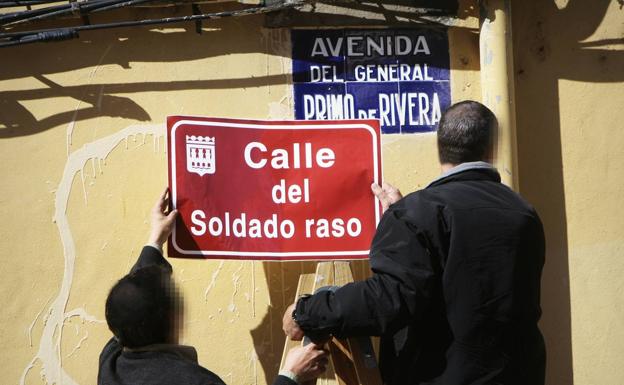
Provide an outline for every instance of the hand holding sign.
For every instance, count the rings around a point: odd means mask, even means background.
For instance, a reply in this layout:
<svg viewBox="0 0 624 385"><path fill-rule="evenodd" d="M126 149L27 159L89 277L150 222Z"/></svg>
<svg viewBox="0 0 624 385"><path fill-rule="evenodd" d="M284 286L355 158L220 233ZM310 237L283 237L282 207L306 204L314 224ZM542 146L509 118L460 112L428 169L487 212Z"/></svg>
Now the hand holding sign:
<svg viewBox="0 0 624 385"><path fill-rule="evenodd" d="M177 214L177 210L173 210L167 213L167 207L169 203L169 189L165 188L161 195L151 210L151 230L148 243L162 247L163 243L167 240L173 229L175 219Z"/></svg>
<svg viewBox="0 0 624 385"><path fill-rule="evenodd" d="M389 184L384 182L381 187L379 184L375 183L371 184L371 189L374 195L378 198L382 205L382 208L385 213L389 206L403 198L401 193L398 189L393 186Z"/></svg>
<svg viewBox="0 0 624 385"><path fill-rule="evenodd" d="M258 121L171 116L168 120L169 132L170 176L173 204L180 214L171 238L169 256L278 260L367 259L369 247L380 215L380 204L368 190L371 180L378 184L381 179L380 143L378 122L366 120L312 122L308 121Z"/></svg>

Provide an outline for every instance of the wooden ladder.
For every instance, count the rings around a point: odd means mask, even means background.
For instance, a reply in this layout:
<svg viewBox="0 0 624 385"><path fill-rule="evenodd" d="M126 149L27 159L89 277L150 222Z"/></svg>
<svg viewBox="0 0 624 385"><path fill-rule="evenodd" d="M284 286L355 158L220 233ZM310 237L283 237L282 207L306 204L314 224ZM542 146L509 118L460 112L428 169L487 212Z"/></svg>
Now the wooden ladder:
<svg viewBox="0 0 624 385"><path fill-rule="evenodd" d="M312 385L318 382L324 385L383 385L373 350L370 337L360 337L343 339L332 338L327 345L331 359L326 371L318 380L307 383L304 385ZM306 294L311 294L320 288L327 286L341 286L353 281L353 276L349 262L336 261L336 262L319 262L315 274L302 274L299 279L296 298ZM302 345L302 341L294 341L287 337L280 367L283 367L287 352L292 348Z"/></svg>

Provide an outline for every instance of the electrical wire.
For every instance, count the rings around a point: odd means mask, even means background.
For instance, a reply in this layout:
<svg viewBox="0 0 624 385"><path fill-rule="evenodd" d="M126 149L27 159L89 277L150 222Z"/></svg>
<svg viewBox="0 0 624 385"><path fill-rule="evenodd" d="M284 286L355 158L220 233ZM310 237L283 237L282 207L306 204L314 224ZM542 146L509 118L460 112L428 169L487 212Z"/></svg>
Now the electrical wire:
<svg viewBox="0 0 624 385"><path fill-rule="evenodd" d="M42 4L57 3L63 1L61 0L14 0L10 1L0 1L0 8L8 8L26 6L38 5Z"/></svg>
<svg viewBox="0 0 624 385"><path fill-rule="evenodd" d="M72 27L18 32L0 33L0 47L5 47L39 42L58 41L67 40L79 37L79 32L84 31L118 28L136 26L144 26L188 22L210 19L218 19L228 17L267 13L297 7L305 4L306 0L296 0L268 6L254 7L241 10L210 13L184 16L155 19L148 19L136 21L127 21L111 23L84 25Z"/></svg>
<svg viewBox="0 0 624 385"><path fill-rule="evenodd" d="M69 4L61 4L57 5L38 9L33 10L19 11L0 15L0 25L3 24L8 23L12 21L43 14L54 11L69 8L72 6ZM93 0L96 1L103 1L101 0Z"/></svg>
<svg viewBox="0 0 624 385"><path fill-rule="evenodd" d="M87 13L114 9L130 5L134 5L154 1L156 0L93 0L89 1L75 1L67 4L27 11L18 12L0 16L0 25L5 26L11 26L23 23L48 19L57 16L61 16L71 14L76 14L83 15Z"/></svg>

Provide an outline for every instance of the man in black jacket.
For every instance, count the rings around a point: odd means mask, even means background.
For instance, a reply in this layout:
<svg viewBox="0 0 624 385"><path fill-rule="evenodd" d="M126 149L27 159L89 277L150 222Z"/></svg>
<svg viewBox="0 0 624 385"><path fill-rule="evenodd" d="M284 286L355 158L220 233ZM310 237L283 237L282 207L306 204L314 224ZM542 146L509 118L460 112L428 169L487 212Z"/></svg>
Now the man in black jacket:
<svg viewBox="0 0 624 385"><path fill-rule="evenodd" d="M194 347L177 344L177 325L180 300L171 282L172 267L162 256L162 246L171 232L177 211L166 212L167 200L166 189L152 210L151 233L148 244L143 248L138 260L129 273L112 288L106 302L106 320L114 336L105 346L100 356L98 378L98 385L224 385L223 381L215 374L199 365ZM315 378L324 371L327 361L327 353L314 343L303 347L292 349L287 356L284 366L272 385L293 385Z"/></svg>
<svg viewBox="0 0 624 385"><path fill-rule="evenodd" d="M299 299L284 315L284 331L294 339L301 338L304 333L314 339L322 339L330 335L341 337L367 335L380 335L380 366L384 382L388 385L434 384L439 385L487 384L540 385L544 383L545 351L543 339L537 325L540 315L540 281L544 258L544 238L542 224L535 210L519 195L501 183L499 173L486 161L490 156L497 123L494 114L480 103L468 101L452 105L442 116L437 132L439 157L443 173L426 188L408 195L389 206L381 220L371 246L370 263L373 274L367 280L349 284L333 292L327 291ZM376 185L373 189L382 201L392 201L392 191L383 191Z"/></svg>

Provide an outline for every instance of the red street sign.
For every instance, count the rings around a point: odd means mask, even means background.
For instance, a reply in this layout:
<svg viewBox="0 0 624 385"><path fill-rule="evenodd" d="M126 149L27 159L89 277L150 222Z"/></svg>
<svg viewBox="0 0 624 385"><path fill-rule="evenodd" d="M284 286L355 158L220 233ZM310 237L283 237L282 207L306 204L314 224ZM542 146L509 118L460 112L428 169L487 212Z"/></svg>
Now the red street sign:
<svg viewBox="0 0 624 385"><path fill-rule="evenodd" d="M310 121L265 121L174 116L168 118L169 183L173 205L180 212L169 242L169 256L221 259L292 260L337 260L366 258L380 215L380 204L370 190L370 184L381 180L380 136L378 120Z"/></svg>

